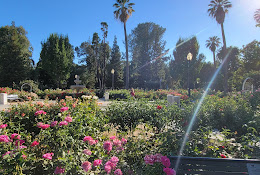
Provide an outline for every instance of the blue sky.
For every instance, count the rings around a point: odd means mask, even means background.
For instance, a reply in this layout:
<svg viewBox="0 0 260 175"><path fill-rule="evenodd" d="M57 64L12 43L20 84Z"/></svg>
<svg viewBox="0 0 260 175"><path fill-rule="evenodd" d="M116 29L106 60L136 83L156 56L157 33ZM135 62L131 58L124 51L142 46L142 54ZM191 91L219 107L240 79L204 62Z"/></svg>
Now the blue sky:
<svg viewBox="0 0 260 175"><path fill-rule="evenodd" d="M111 46L115 35L117 36L119 45L122 52L126 51L123 44L124 37L123 24L116 20L113 15L114 8L112 6L115 2L115 0L46 0L42 1L28 0L10 0L8 1L0 0L0 26L11 25L11 21L15 21L17 26L22 25L28 33L28 37L34 50L33 55L33 59L37 62L40 56L41 48L41 42L45 40L51 33L55 33L68 35L71 43L74 47L78 46L83 42L88 40L94 32L98 32L101 36L100 23L104 21L108 23L109 27L108 36L108 40ZM166 49L170 49L174 47L179 37L189 37L196 34L200 45L200 53L204 53L207 57L207 61L212 61L212 53L205 46L205 41L211 36L218 35L221 39L221 29L214 19L209 17L207 11L210 0L131 0L136 4L134 7L135 11L127 23L127 32L129 33L136 27L138 23L149 22L153 22L167 28L163 39L167 41ZM236 46L240 48L255 39L260 39L260 28L256 28L253 16L256 9L260 7L260 0L230 0L233 6L227 16L224 24L227 42L227 46ZM77 56L74 61L77 62Z"/></svg>

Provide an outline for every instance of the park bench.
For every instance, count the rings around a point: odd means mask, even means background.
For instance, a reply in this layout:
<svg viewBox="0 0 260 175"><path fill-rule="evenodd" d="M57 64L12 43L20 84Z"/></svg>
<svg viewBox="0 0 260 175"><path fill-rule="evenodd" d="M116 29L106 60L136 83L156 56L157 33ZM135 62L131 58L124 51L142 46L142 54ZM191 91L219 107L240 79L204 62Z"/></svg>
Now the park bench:
<svg viewBox="0 0 260 175"><path fill-rule="evenodd" d="M246 175L244 174L253 175L260 175L260 159L237 159L217 158L195 157L181 157L179 165L177 172L177 175ZM174 168L178 157L176 156L170 156L170 157L172 168Z"/></svg>
<svg viewBox="0 0 260 175"><path fill-rule="evenodd" d="M14 101L18 100L21 101L25 101L17 96L19 95L7 95L7 100L10 101Z"/></svg>

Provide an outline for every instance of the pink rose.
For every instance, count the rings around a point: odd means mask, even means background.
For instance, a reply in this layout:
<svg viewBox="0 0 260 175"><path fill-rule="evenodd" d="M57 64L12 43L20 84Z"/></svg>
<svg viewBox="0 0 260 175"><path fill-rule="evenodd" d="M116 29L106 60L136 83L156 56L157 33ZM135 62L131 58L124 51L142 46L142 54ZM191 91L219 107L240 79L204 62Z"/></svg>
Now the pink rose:
<svg viewBox="0 0 260 175"><path fill-rule="evenodd" d="M122 145L120 140L116 139L113 140L113 145L118 146L116 147L121 147Z"/></svg>
<svg viewBox="0 0 260 175"><path fill-rule="evenodd" d="M82 163L82 167L86 173L87 172L90 170L91 170L91 163L88 161L86 161Z"/></svg>
<svg viewBox="0 0 260 175"><path fill-rule="evenodd" d="M38 128L42 128L40 127L44 124L42 122L38 122L37 125Z"/></svg>
<svg viewBox="0 0 260 175"><path fill-rule="evenodd" d="M117 169L114 171L114 175L123 175L122 171L120 170L122 169Z"/></svg>
<svg viewBox="0 0 260 175"><path fill-rule="evenodd" d="M84 142L89 141L94 139L90 136L85 136L83 140Z"/></svg>
<svg viewBox="0 0 260 175"><path fill-rule="evenodd" d="M162 156L161 159L162 164L166 167L169 168L171 164L170 159L166 156Z"/></svg>
<svg viewBox="0 0 260 175"><path fill-rule="evenodd" d="M93 153L89 150L86 149L82 152L87 155L91 155Z"/></svg>
<svg viewBox="0 0 260 175"><path fill-rule="evenodd" d="M31 144L31 148L32 147L39 145L39 142L35 141Z"/></svg>
<svg viewBox="0 0 260 175"><path fill-rule="evenodd" d="M112 150L112 143L109 141L105 141L103 145L104 149L109 152L110 151Z"/></svg>
<svg viewBox="0 0 260 175"><path fill-rule="evenodd" d="M128 141L124 138L121 139L122 144L126 144L127 142Z"/></svg>
<svg viewBox="0 0 260 175"><path fill-rule="evenodd" d="M21 136L19 134L15 133L14 132L11 136L11 139L20 139Z"/></svg>
<svg viewBox="0 0 260 175"><path fill-rule="evenodd" d="M115 169L117 165L117 163L115 163L111 162L111 160L107 162L106 162L105 166L110 166L112 168L110 169Z"/></svg>
<svg viewBox="0 0 260 175"><path fill-rule="evenodd" d="M161 162L161 157L162 159L163 155L158 153L154 155L154 161L157 162Z"/></svg>
<svg viewBox="0 0 260 175"><path fill-rule="evenodd" d="M151 165L153 165L155 161L154 158L154 156L152 155L146 155L144 159L145 163Z"/></svg>
<svg viewBox="0 0 260 175"><path fill-rule="evenodd" d="M26 155L22 155L22 158L25 159L28 157Z"/></svg>
<svg viewBox="0 0 260 175"><path fill-rule="evenodd" d="M56 168L54 172L54 174L61 174L65 172L65 168L57 167Z"/></svg>
<svg viewBox="0 0 260 175"><path fill-rule="evenodd" d="M65 118L65 121L69 122L68 123L72 122L72 118L68 116Z"/></svg>
<svg viewBox="0 0 260 175"><path fill-rule="evenodd" d="M48 124L45 124L41 125L41 128L45 130L46 129L50 127L50 125Z"/></svg>
<svg viewBox="0 0 260 175"><path fill-rule="evenodd" d="M168 168L164 168L163 171L168 175L176 175L176 171L174 169Z"/></svg>
<svg viewBox="0 0 260 175"><path fill-rule="evenodd" d="M66 111L70 108L66 107L63 107L59 110L62 112Z"/></svg>
<svg viewBox="0 0 260 175"><path fill-rule="evenodd" d="M111 166L107 165L106 164L105 169L106 173L109 174L110 174L111 170Z"/></svg>
<svg viewBox="0 0 260 175"><path fill-rule="evenodd" d="M6 135L0 135L0 142L5 142L6 143L10 141L10 138Z"/></svg>
<svg viewBox="0 0 260 175"><path fill-rule="evenodd" d="M53 157L54 153L47 153L42 156L42 157L46 159L52 160L52 155Z"/></svg>
<svg viewBox="0 0 260 175"><path fill-rule="evenodd" d="M40 110L35 112L35 116L37 116L43 114L45 115L47 113L42 110Z"/></svg>
<svg viewBox="0 0 260 175"><path fill-rule="evenodd" d="M112 157L111 157L110 161L113 163L117 164L119 160L118 157L114 156Z"/></svg>
<svg viewBox="0 0 260 175"><path fill-rule="evenodd" d="M102 164L102 160L98 159L96 159L95 161L94 159L93 166L98 166Z"/></svg>
<svg viewBox="0 0 260 175"><path fill-rule="evenodd" d="M53 127L57 125L58 121L54 121L50 123L52 124L49 126Z"/></svg>
<svg viewBox="0 0 260 175"><path fill-rule="evenodd" d="M109 139L113 140L116 139L116 136L111 136Z"/></svg>
<svg viewBox="0 0 260 175"><path fill-rule="evenodd" d="M59 124L59 126L68 125L68 122L66 121L61 121Z"/></svg>
<svg viewBox="0 0 260 175"><path fill-rule="evenodd" d="M6 128L8 125L6 124L2 124L1 126L0 124L0 129Z"/></svg>

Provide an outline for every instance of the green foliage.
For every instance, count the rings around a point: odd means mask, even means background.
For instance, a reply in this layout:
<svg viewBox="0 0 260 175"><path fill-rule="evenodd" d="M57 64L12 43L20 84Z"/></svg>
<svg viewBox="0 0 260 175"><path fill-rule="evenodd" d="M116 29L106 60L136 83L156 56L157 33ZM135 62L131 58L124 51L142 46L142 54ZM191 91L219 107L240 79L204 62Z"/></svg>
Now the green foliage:
<svg viewBox="0 0 260 175"><path fill-rule="evenodd" d="M179 39L176 44L176 48L173 53L174 57L174 60L171 60L169 64L170 66L170 74L172 78L176 81L180 81L181 87L188 87L188 82L187 84L188 76L188 63L189 65L189 71L191 72L190 77L190 82L193 82L191 87L195 88L196 79L199 78L198 76L202 66L201 62L205 59L205 55L198 55L199 49L199 44L196 37L186 38L188 39L179 38ZM192 59L189 64L187 58L188 53L189 53L193 54Z"/></svg>
<svg viewBox="0 0 260 175"><path fill-rule="evenodd" d="M38 64L37 63L37 68L39 72L39 79L40 83L47 85L52 88L59 88L63 85L62 84L66 83L69 77L70 77L70 73L73 62L74 57L74 53L73 46L70 44L68 36L66 36L55 34L51 34L47 39L47 41L42 42L42 50L40 54L40 58Z"/></svg>
<svg viewBox="0 0 260 175"><path fill-rule="evenodd" d="M170 58L163 55L166 51L165 50L165 46L166 42L162 39L166 29L154 23L142 23L137 26L132 32L129 37L130 50L132 54L131 70L132 74L130 79L132 87L147 88L151 89L154 88L160 88L160 81L165 84L165 66L166 68L165 62Z"/></svg>
<svg viewBox="0 0 260 175"><path fill-rule="evenodd" d="M114 77L114 88L122 88L124 84L123 75L123 67L121 59L121 53L119 47L117 43L117 39L116 36L115 36L111 53L111 57L107 66L107 83L106 83L108 87L112 87L112 79L111 70L113 69L115 70Z"/></svg>
<svg viewBox="0 0 260 175"><path fill-rule="evenodd" d="M29 79L31 75L30 74L32 70L32 63L31 58L33 49L27 37L26 38L27 33L23 27L22 26L16 27L14 21L11 26L5 26L0 28L0 82L1 86L7 86L12 87L14 83L18 83L26 79Z"/></svg>

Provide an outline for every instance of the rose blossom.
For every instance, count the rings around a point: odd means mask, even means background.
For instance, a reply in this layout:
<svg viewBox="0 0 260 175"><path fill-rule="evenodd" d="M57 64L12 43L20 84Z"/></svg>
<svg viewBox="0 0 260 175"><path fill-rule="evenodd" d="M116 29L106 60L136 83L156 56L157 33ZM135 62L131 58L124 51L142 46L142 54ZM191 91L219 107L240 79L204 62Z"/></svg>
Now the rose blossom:
<svg viewBox="0 0 260 175"><path fill-rule="evenodd" d="M110 161L113 163L117 164L119 160L118 157L114 156L112 157L111 157Z"/></svg>
<svg viewBox="0 0 260 175"><path fill-rule="evenodd" d="M58 121L54 121L50 123L52 124L49 126L53 127L57 125Z"/></svg>
<svg viewBox="0 0 260 175"><path fill-rule="evenodd" d="M153 165L155 160L154 161L154 156L152 155L146 155L144 158L145 163L151 165Z"/></svg>
<svg viewBox="0 0 260 175"><path fill-rule="evenodd" d="M0 129L6 128L8 125L6 124L2 124L1 126L0 124Z"/></svg>
<svg viewBox="0 0 260 175"><path fill-rule="evenodd" d="M124 138L121 139L122 144L126 144L127 142L128 141Z"/></svg>
<svg viewBox="0 0 260 175"><path fill-rule="evenodd" d="M56 168L54 172L54 174L61 174L65 172L65 168L57 167Z"/></svg>
<svg viewBox="0 0 260 175"><path fill-rule="evenodd" d="M112 143L109 141L105 141L103 145L104 149L108 151L108 152L112 150Z"/></svg>
<svg viewBox="0 0 260 175"><path fill-rule="evenodd" d="M69 122L68 123L72 122L72 118L69 116L68 115L65 119L65 121Z"/></svg>
<svg viewBox="0 0 260 175"><path fill-rule="evenodd" d="M42 110L40 110L35 112L35 116L37 116L43 114L45 115L47 113Z"/></svg>
<svg viewBox="0 0 260 175"><path fill-rule="evenodd" d="M41 124L41 129L45 129L44 130L50 127L50 125L48 124L43 124L42 126Z"/></svg>
<svg viewBox="0 0 260 175"><path fill-rule="evenodd" d="M162 156L161 159L162 164L166 167L169 168L171 164L171 163L168 157L166 156Z"/></svg>
<svg viewBox="0 0 260 175"><path fill-rule="evenodd" d="M86 149L82 151L84 152L83 153L87 155L91 155L92 153L90 150Z"/></svg>
<svg viewBox="0 0 260 175"><path fill-rule="evenodd" d="M90 136L85 136L83 139L84 142L89 141L94 139Z"/></svg>
<svg viewBox="0 0 260 175"><path fill-rule="evenodd" d="M116 147L121 147L122 145L120 140L116 139L113 140L113 145L118 146Z"/></svg>
<svg viewBox="0 0 260 175"><path fill-rule="evenodd" d="M59 110L62 112L66 111L70 108L66 107L63 107Z"/></svg>
<svg viewBox="0 0 260 175"><path fill-rule="evenodd" d="M28 157L26 155L22 155L22 158L25 159Z"/></svg>
<svg viewBox="0 0 260 175"><path fill-rule="evenodd" d="M59 126L68 125L68 122L66 121L61 121L59 124Z"/></svg>
<svg viewBox="0 0 260 175"><path fill-rule="evenodd" d="M90 140L88 141L89 145L93 145L99 142L96 140Z"/></svg>
<svg viewBox="0 0 260 175"><path fill-rule="evenodd" d="M109 139L113 140L116 139L116 136L111 136Z"/></svg>
<svg viewBox="0 0 260 175"><path fill-rule="evenodd" d="M158 105L157 108L158 109L162 109L162 107Z"/></svg>
<svg viewBox="0 0 260 175"><path fill-rule="evenodd" d="M113 169L115 169L117 165L117 163L115 163L111 162L111 160L107 162L106 162L105 166L109 166Z"/></svg>
<svg viewBox="0 0 260 175"><path fill-rule="evenodd" d="M107 165L106 164L105 169L106 173L109 174L110 174L111 170L111 166Z"/></svg>
<svg viewBox="0 0 260 175"><path fill-rule="evenodd" d="M98 159L96 159L95 161L94 159L93 166L97 166L102 164L102 160Z"/></svg>
<svg viewBox="0 0 260 175"><path fill-rule="evenodd" d="M15 133L14 132L11 136L11 139L20 139L21 136L19 134Z"/></svg>
<svg viewBox="0 0 260 175"><path fill-rule="evenodd" d="M176 175L176 171L174 169L168 168L164 168L163 170L166 174L167 175Z"/></svg>
<svg viewBox="0 0 260 175"><path fill-rule="evenodd" d="M82 168L85 170L83 171L89 172L87 171L91 170L91 163L88 161L86 161L82 163Z"/></svg>
<svg viewBox="0 0 260 175"><path fill-rule="evenodd" d="M114 171L114 175L123 175L122 171L120 170L122 169L117 169Z"/></svg>
<svg viewBox="0 0 260 175"><path fill-rule="evenodd" d="M10 138L6 135L0 135L0 142L6 142L6 143L10 141Z"/></svg>
<svg viewBox="0 0 260 175"><path fill-rule="evenodd" d="M154 155L154 162L161 162L161 157L162 159L163 155L158 153Z"/></svg>
<svg viewBox="0 0 260 175"><path fill-rule="evenodd" d="M52 155L53 157L54 153L47 153L42 156L42 157L46 159L52 160Z"/></svg>
<svg viewBox="0 0 260 175"><path fill-rule="evenodd" d="M35 141L31 144L31 148L32 147L39 145L39 142Z"/></svg>

